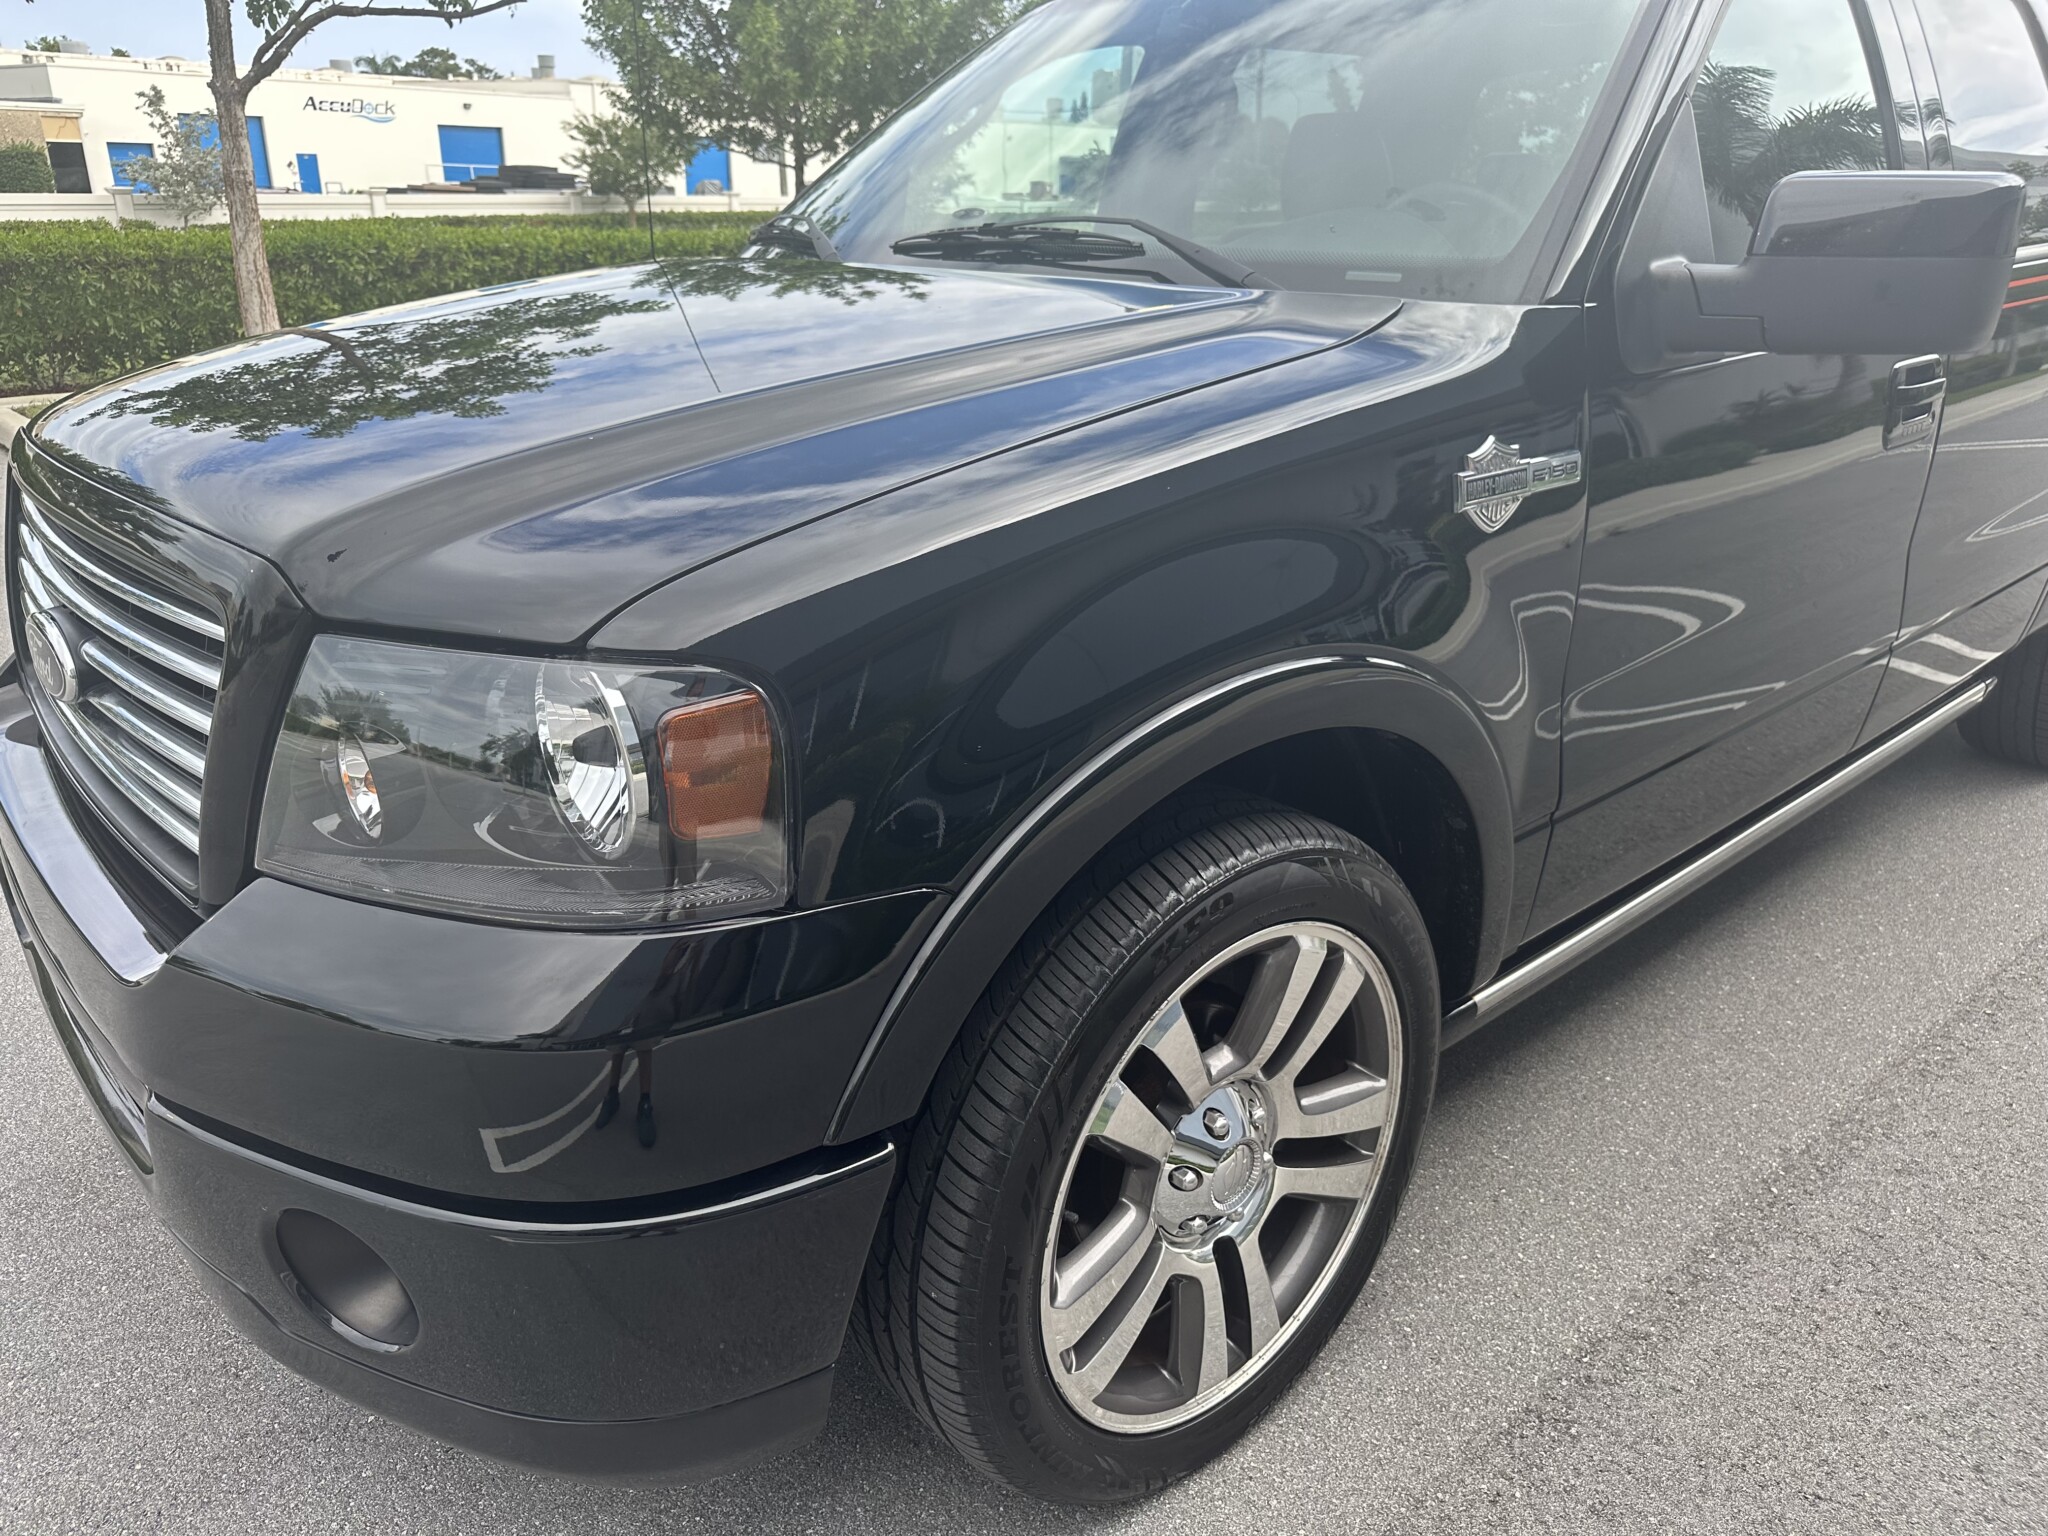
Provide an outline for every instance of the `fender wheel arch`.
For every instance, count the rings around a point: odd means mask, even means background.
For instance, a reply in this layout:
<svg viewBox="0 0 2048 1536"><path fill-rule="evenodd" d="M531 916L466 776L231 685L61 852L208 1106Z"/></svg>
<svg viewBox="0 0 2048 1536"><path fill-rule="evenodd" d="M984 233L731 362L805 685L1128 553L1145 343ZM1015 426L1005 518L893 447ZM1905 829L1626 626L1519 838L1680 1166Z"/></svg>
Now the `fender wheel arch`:
<svg viewBox="0 0 2048 1536"><path fill-rule="evenodd" d="M1458 973L1442 976L1442 996L1455 1000L1490 978L1507 951L1513 879L1513 818L1504 766L1476 711L1452 687L1403 658L1313 656L1272 664L1200 690L1130 730L1055 785L980 857L916 954L871 1035L844 1092L828 1138L834 1144L905 1122L917 1114L948 1047L1003 962L1065 886L1159 806L1201 781L1267 793L1268 798L1345 826L1373 846L1376 840L1326 804L1292 805L1286 793L1212 776L1299 739L1359 730L1401 743L1454 788L1470 826L1466 837L1477 864L1469 942L1452 948ZM1405 860L1375 846L1398 870Z"/></svg>

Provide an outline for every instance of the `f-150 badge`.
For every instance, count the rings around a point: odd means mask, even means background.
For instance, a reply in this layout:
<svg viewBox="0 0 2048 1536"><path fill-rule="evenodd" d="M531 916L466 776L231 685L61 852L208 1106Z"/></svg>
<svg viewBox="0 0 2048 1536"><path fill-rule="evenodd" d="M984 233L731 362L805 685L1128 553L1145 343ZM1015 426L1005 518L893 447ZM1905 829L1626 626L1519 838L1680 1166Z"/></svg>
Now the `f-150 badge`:
<svg viewBox="0 0 2048 1536"><path fill-rule="evenodd" d="M1488 534L1503 527L1526 497L1538 490L1577 483L1582 477L1582 460L1579 451L1524 459L1517 445L1504 444L1491 435L1466 459L1466 468L1456 475L1456 506Z"/></svg>

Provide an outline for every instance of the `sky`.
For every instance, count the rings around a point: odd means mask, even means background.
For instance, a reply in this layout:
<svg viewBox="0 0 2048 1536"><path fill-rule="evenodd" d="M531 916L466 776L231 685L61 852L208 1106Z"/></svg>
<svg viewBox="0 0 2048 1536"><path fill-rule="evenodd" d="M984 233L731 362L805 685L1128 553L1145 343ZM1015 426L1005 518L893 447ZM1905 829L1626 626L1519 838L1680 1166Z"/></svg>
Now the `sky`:
<svg viewBox="0 0 2048 1536"><path fill-rule="evenodd" d="M528 74L538 53L556 54L558 72L565 76L614 73L585 43L579 0L524 0L516 8L449 27L431 20L355 18L327 22L302 42L288 63L297 67L322 67L332 58L395 53L408 58L424 47L444 46L510 74ZM87 43L95 54L121 47L138 56L176 55L197 61L207 56L202 0L0 0L0 47L20 48L31 36L66 35ZM238 28L238 58L245 66L256 37L245 21Z"/></svg>

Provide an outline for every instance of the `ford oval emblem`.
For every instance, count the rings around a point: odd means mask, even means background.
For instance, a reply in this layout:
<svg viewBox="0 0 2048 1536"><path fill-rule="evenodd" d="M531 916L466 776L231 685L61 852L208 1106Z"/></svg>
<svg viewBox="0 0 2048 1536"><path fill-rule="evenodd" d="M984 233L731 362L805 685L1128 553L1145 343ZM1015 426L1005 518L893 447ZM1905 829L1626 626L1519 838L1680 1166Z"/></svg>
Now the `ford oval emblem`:
<svg viewBox="0 0 2048 1536"><path fill-rule="evenodd" d="M81 673L60 620L51 611L37 610L28 614L24 627L29 659L38 683L49 697L65 704L77 703L81 691Z"/></svg>

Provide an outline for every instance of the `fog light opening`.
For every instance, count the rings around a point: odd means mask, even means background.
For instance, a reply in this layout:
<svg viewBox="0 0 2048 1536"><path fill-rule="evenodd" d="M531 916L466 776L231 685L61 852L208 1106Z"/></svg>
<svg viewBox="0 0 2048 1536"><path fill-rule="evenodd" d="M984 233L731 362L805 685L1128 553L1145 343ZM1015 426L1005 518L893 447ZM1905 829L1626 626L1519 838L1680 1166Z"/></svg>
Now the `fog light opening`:
<svg viewBox="0 0 2048 1536"><path fill-rule="evenodd" d="M408 1348L418 1338L419 1318L412 1299L394 1271L368 1244L329 1218L294 1207L279 1214L275 1231L277 1246L286 1266L286 1277L305 1304L342 1337L362 1347L386 1353Z"/></svg>

